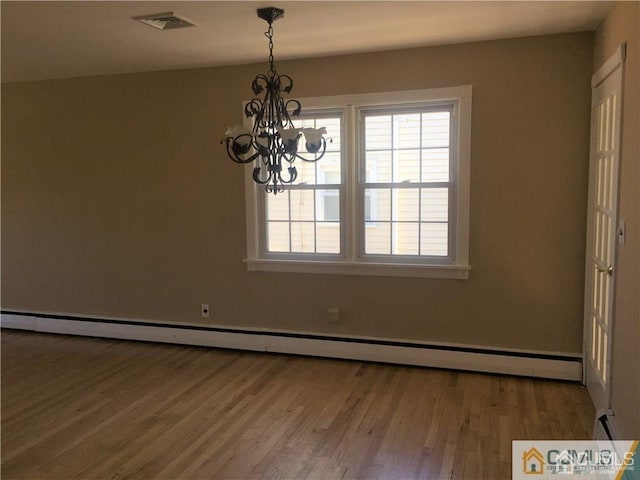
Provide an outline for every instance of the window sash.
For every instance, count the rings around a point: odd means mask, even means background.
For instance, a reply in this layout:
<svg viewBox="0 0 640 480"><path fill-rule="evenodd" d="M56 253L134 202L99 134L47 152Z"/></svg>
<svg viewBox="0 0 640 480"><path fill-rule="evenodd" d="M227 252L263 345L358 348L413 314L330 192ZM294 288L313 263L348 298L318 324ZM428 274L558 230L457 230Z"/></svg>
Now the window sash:
<svg viewBox="0 0 640 480"><path fill-rule="evenodd" d="M286 199L286 215L282 217L270 215L269 209L270 197L265 201L261 224L263 233L260 239L263 249L263 255L275 258L279 256L298 255L310 256L319 255L343 256L343 246L342 237L344 218L341 210L338 219L326 219L322 211L325 194L334 195L341 199L344 194L344 189L339 185L305 185L303 186L289 186L280 193L281 197ZM295 241L294 228L303 228L303 223L313 230L312 239L313 247L303 251L294 247ZM288 229L288 234L285 235L288 248L280 248L276 245L270 245L272 228L279 226ZM297 192L311 193L307 206L296 212L293 195ZM328 231L327 228L337 229L337 252L332 252L325 246L334 243L332 239L335 235ZM307 235L311 234L308 229Z"/></svg>
<svg viewBox="0 0 640 480"><path fill-rule="evenodd" d="M358 124L357 139L359 147L358 164L358 256L366 261L377 262L391 262L399 260L415 263L454 263L456 238L455 220L456 206L456 164L457 152L455 148L457 133L455 113L457 104L454 100L450 102L426 102L421 105L389 105L374 107L363 107L358 110ZM419 151L418 178L423 179L423 150L448 148L448 181L401 181L377 182L367 181L367 167L375 169L375 164L370 164L366 155L371 151L391 152L391 176L399 167L394 164L395 153L399 151ZM367 247L372 221L366 219L361 205L367 193L377 191L389 191L391 205L388 220L379 221L381 226L388 225L388 253L375 252ZM448 193L446 222L423 221L422 216L422 195L423 189L447 188ZM424 114L429 114L448 113L448 136L446 144L434 146L424 146L425 133ZM446 255L439 255L423 253L423 232L428 226L437 223L447 223ZM399 190L415 190L418 194L416 220L410 220L394 218L393 193ZM368 148L366 123L368 118L390 116L389 144L382 148L374 141L374 148ZM418 142L409 147L400 146L400 132L394 131L395 117L402 117L406 115L419 115ZM407 227L416 224L415 253L399 253L399 245L402 240L397 232L402 226ZM398 135L398 144L394 144Z"/></svg>
<svg viewBox="0 0 640 480"><path fill-rule="evenodd" d="M288 250L269 249L269 199L259 184L256 199L259 225L257 242L259 246L259 255L264 258L283 259L291 258L302 259L340 259L345 258L344 246L345 242L345 213L342 207L345 190L345 161L344 148L345 132L344 109L333 108L320 110L309 109L293 122L298 123L313 120L321 127L322 119L338 118L340 122L340 130L338 142L339 149L335 150L330 149L332 144L328 145L327 153L338 153L340 158L340 183L321 183L320 167L323 159L313 163L296 160L295 165L300 170L304 162L315 168L314 183L298 183L279 185L283 191L277 195L289 194L289 220L279 220L280 223L288 223L289 234L288 239L289 246ZM313 218L303 220L303 222L313 223L313 252L292 251L293 247L293 240L292 227L300 221L291 218L291 201L290 192L297 191L313 191ZM319 197L322 191L335 191L341 200L339 221L325 220L318 210ZM318 252L318 225L338 225L338 253Z"/></svg>

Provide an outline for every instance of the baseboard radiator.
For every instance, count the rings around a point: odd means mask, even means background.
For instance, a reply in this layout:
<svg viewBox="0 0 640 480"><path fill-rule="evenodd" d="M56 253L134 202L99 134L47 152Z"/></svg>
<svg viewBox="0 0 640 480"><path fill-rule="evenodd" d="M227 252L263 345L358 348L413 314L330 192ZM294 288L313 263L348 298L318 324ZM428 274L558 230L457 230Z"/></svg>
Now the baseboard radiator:
<svg viewBox="0 0 640 480"><path fill-rule="evenodd" d="M613 411L608 409L605 409L596 411L593 433L593 438L596 440L612 440L610 441L618 440L619 438L615 425L615 421Z"/></svg>
<svg viewBox="0 0 640 480"><path fill-rule="evenodd" d="M325 333L289 331L259 328L233 327L218 325L154 322L143 320L115 318L106 318L61 314L1 310L0 327L51 333L213 347L356 360L523 376L578 381L582 380L582 358L581 354L510 349L386 338L327 334Z"/></svg>

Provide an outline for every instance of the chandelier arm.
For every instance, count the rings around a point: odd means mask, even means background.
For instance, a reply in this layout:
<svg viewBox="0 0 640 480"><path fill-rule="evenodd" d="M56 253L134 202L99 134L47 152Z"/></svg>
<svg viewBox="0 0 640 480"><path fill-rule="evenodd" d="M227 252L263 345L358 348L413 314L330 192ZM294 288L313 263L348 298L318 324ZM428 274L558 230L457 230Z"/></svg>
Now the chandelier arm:
<svg viewBox="0 0 640 480"><path fill-rule="evenodd" d="M254 130L257 134L258 130L262 129L266 126L264 120L266 116L265 112L267 108L267 105L265 101L261 102L261 106L259 112L255 115L254 120L253 132Z"/></svg>
<svg viewBox="0 0 640 480"><path fill-rule="evenodd" d="M264 180L260 179L259 175L261 170L261 167L255 167L252 176L254 181L259 184L267 184L271 182L273 174L269 169L268 171L269 175L267 179Z"/></svg>
<svg viewBox="0 0 640 480"><path fill-rule="evenodd" d="M279 81L280 85L279 85L281 90L286 93L290 93L292 91L293 87L293 81L291 77L287 75L283 74L284 75L279 75ZM286 83L281 81L286 79Z"/></svg>
<svg viewBox="0 0 640 480"><path fill-rule="evenodd" d="M245 114L247 118L254 117L260 113L263 108L263 102L259 98L255 98L248 102L245 106ZM254 126L255 128L255 123Z"/></svg>
<svg viewBox="0 0 640 480"><path fill-rule="evenodd" d="M243 159L234 152L232 145L234 140L231 136L227 138L222 141L226 143L227 153L230 159L236 163L244 164L253 162L259 155L258 151L246 159Z"/></svg>
<svg viewBox="0 0 640 480"><path fill-rule="evenodd" d="M263 128L267 127L269 103L269 98L270 96L269 91L270 87L267 83L267 87L264 91L263 97L261 99L257 98L253 98L252 102L255 101L256 105L260 104L260 109L257 114L255 120L255 124L257 127L254 126L254 129L259 128Z"/></svg>
<svg viewBox="0 0 640 480"><path fill-rule="evenodd" d="M285 103L287 114L289 111L289 104L293 104L295 106L294 107L291 111L291 115L296 117L300 115L302 109L301 104L297 99L290 99Z"/></svg>
<svg viewBox="0 0 640 480"><path fill-rule="evenodd" d="M280 181L280 183L285 184L290 184L294 182L296 180L297 176L297 170L294 166L290 166L287 170L289 174L289 178L285 180L282 176L282 172L281 171L278 173L278 177Z"/></svg>
<svg viewBox="0 0 640 480"><path fill-rule="evenodd" d="M278 85L276 81L272 81L269 98L269 118L271 126L274 131L278 125L282 125L281 106L282 100L279 94Z"/></svg>
<svg viewBox="0 0 640 480"><path fill-rule="evenodd" d="M283 108L284 114L286 118L287 123L293 128L293 122L290 116L297 117L301 114L301 105L299 101L295 99L290 99L285 103L283 104ZM294 107L291 109L290 104Z"/></svg>
<svg viewBox="0 0 640 480"><path fill-rule="evenodd" d="M268 193L273 193L275 196L276 194L284 192L284 188L278 185L278 181L274 178L273 184L265 186L265 191Z"/></svg>
<svg viewBox="0 0 640 480"><path fill-rule="evenodd" d="M300 159L306 162L314 163L318 161L323 158L323 157L326 152L327 144L327 142L325 138L321 138L321 146L318 153L317 151L315 154L315 158L311 159L305 157L297 153L297 152L293 154L295 157Z"/></svg>
<svg viewBox="0 0 640 480"><path fill-rule="evenodd" d="M276 119L276 125L282 126L282 128L289 127L290 123L287 116L283 106L283 100L279 97L274 100L274 108Z"/></svg>
<svg viewBox="0 0 640 480"><path fill-rule="evenodd" d="M258 74L254 79L252 83L252 90L254 95L258 95L268 88L269 82L267 75L263 74Z"/></svg>

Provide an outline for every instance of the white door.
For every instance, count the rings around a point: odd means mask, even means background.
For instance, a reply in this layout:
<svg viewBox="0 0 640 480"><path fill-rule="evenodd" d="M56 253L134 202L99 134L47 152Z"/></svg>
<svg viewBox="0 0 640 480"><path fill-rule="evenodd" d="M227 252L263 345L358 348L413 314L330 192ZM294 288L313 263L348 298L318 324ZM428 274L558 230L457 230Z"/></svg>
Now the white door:
<svg viewBox="0 0 640 480"><path fill-rule="evenodd" d="M617 206L618 172L620 144L621 103L624 50L624 44L618 51L592 78L591 138L588 221L585 281L585 382L597 410L610 408L610 363L614 314L613 310L617 229Z"/></svg>

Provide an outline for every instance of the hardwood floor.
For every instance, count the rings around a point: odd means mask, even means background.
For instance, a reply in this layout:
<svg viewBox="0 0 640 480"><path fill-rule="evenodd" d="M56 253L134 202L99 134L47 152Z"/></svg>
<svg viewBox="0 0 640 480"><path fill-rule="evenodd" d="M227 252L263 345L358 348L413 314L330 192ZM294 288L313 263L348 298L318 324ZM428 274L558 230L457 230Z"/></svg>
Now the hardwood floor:
<svg viewBox="0 0 640 480"><path fill-rule="evenodd" d="M297 479L511 479L511 440L516 439L590 439L594 411L584 387L573 383L347 361L88 338L2 330L2 479Z"/></svg>

